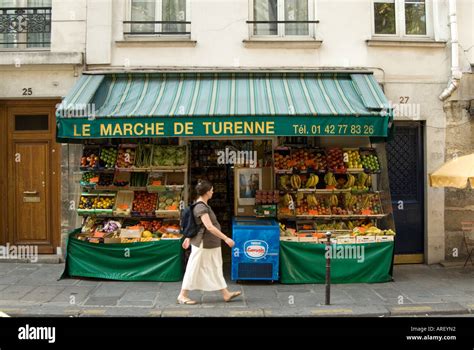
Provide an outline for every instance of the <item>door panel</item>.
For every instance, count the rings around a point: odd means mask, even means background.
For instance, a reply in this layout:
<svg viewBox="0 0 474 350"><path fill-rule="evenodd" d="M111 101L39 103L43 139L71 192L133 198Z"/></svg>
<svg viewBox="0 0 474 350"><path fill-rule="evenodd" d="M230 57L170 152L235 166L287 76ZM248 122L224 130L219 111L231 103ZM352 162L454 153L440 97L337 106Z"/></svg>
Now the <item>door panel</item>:
<svg viewBox="0 0 474 350"><path fill-rule="evenodd" d="M50 168L49 161L49 142L16 142L14 148L15 192L15 244L40 243L49 243L50 240L49 219L50 212L49 179L48 173Z"/></svg>
<svg viewBox="0 0 474 350"><path fill-rule="evenodd" d="M395 246L395 254L424 254L424 170L423 151L422 124L418 123L395 123L393 138L387 144L387 151L390 186L394 217L397 235Z"/></svg>

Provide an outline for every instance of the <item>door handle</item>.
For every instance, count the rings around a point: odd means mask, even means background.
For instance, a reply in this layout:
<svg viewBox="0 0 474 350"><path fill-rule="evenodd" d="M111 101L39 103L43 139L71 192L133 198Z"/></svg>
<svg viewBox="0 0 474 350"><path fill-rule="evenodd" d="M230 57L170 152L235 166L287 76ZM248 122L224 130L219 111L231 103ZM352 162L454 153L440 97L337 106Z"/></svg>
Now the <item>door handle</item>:
<svg viewBox="0 0 474 350"><path fill-rule="evenodd" d="M23 194L26 195L37 195L38 193L38 191L24 191Z"/></svg>

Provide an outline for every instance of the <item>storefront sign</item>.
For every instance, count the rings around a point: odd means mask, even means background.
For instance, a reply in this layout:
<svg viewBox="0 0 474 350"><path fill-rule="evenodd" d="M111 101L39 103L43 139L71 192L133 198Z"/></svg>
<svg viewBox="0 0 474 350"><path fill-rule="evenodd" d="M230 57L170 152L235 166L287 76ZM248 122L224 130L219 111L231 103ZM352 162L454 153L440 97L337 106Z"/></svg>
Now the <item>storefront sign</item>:
<svg viewBox="0 0 474 350"><path fill-rule="evenodd" d="M343 116L325 117L316 117L294 116L292 117L269 117L235 118L224 117L206 118L152 118L98 118L94 119L82 118L58 118L58 139L118 138L165 137L218 137L241 136L372 136L387 137L388 117L375 116L371 117L347 117Z"/></svg>

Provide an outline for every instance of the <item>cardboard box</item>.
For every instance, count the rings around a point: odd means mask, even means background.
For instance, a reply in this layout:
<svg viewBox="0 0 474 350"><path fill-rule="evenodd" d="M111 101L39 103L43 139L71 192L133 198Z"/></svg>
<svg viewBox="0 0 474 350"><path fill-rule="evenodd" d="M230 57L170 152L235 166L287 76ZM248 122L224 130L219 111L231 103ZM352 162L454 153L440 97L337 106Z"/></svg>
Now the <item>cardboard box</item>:
<svg viewBox="0 0 474 350"><path fill-rule="evenodd" d="M139 229L126 229L122 228L120 231L120 237L123 238L141 238L142 233L144 230L143 226Z"/></svg>

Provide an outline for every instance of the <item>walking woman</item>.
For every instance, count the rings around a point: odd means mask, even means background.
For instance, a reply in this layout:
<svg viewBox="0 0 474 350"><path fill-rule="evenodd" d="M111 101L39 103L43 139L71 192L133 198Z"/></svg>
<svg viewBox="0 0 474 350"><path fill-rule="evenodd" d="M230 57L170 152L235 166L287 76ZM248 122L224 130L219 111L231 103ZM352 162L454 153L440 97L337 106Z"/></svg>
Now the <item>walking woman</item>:
<svg viewBox="0 0 474 350"><path fill-rule="evenodd" d="M231 248L235 245L234 241L221 232L221 227L217 220L216 215L208 204L213 195L213 187L211 183L205 180L201 180L196 187L196 191L199 196L193 210L194 217L197 225L202 227L194 238L186 238L182 245L185 250L191 245L191 254L189 258L183 281L182 288L177 300L178 304L193 305L197 302L190 299L188 295L189 291L193 290L212 291L220 290L224 301L228 302L242 294L241 291L231 292L227 289L227 285L223 276L223 266L221 248L221 239Z"/></svg>

